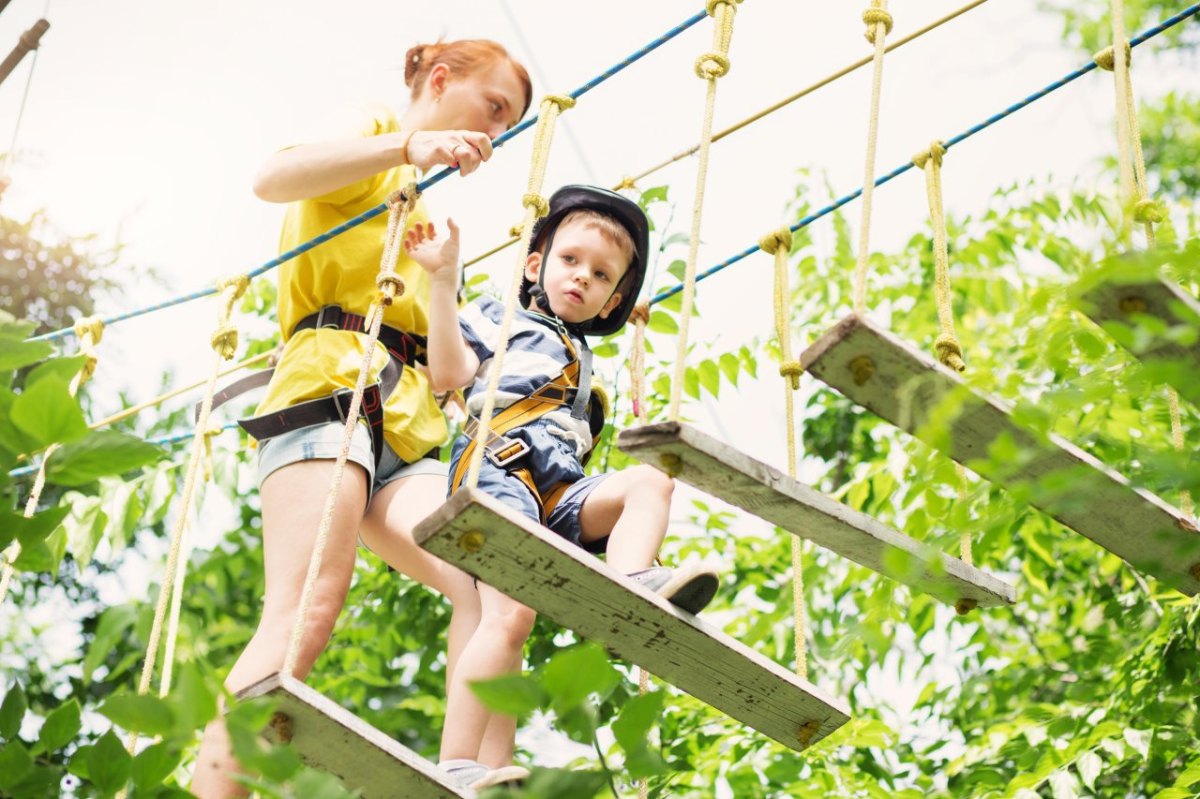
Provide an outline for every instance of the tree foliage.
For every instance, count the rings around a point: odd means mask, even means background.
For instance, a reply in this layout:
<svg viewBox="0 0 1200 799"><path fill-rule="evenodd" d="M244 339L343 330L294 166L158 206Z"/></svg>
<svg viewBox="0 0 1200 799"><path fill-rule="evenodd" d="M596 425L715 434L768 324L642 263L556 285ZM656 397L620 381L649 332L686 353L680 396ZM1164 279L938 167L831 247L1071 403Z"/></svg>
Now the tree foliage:
<svg viewBox="0 0 1200 799"><path fill-rule="evenodd" d="M541 619L527 649L527 672L478 688L486 703L524 717L549 720L563 741L586 746L568 768L538 769L518 796L631 796L638 778L648 778L651 797L934 797L938 798L1200 797L1200 603L1170 590L1027 505L1030 486L1007 492L971 476L962 497L952 461L807 378L801 397L803 455L821 490L934 547L954 554L961 531L970 532L976 565L1017 585L1016 606L958 616L952 609L821 549L804 549L810 680L851 706L854 720L801 755L779 746L688 696L661 684L639 697L631 667ZM252 452L227 433L213 450L210 493L232 497L237 513L217 546L194 554L183 605L174 684L164 698L135 696L157 585L127 585L129 601L109 601L111 573L161 574L165 532L185 455L141 444L130 425L108 435L88 431L81 405L65 388L79 361L24 341L33 325L5 318L0 326L0 487L6 498L0 545L19 542L18 573L0 631L0 796L112 796L125 785L133 796L183 796L198 730L216 713L222 675L249 639L261 611L262 565ZM1200 288L1195 178L1186 147L1196 98L1174 95L1146 101L1147 156L1172 209L1152 256L1132 256L1118 243L1119 215L1110 173L1102 174L1099 188L1034 181L999 187L985 208L948 219L954 311L972 385L1013 403L1022 422L1067 438L1173 504L1183 489L1200 493L1200 473L1172 442L1164 384L1196 381L1186 364L1140 364L1118 341L1133 345L1154 323L1101 330L1074 309L1080 279L1163 267L1190 292ZM345 612L309 683L407 746L432 758L444 716L446 603L363 552ZM673 531L664 558L710 557L723 563L723 587L706 616L744 644L789 667L794 661L789 532L770 528L711 499L680 507L688 522ZM819 237L807 228L796 235L789 258L793 344L801 347L848 312L855 238L845 214L834 212ZM929 352L937 335L931 231L919 229L899 249L870 255L869 313L899 336ZM776 401L778 344L765 335L756 341L694 344L683 388L691 409L739 393ZM304 769L289 749L265 746L257 737L272 708L237 706L228 721L249 781L262 796L343 796L334 778ZM615 383L618 402L591 468L620 469L632 464L613 444L614 430L634 424L627 384L629 337L617 335L597 344L597 368ZM678 297L656 304L649 323L647 376L651 419L665 410L680 312ZM684 239L672 226L669 189L657 186L641 196L656 223L655 292L679 280ZM30 480L7 472L36 462L53 442L67 445L49 457L47 502L28 520L18 513ZM788 216L799 219L835 195L818 173L801 172ZM1073 44L1094 45L1104 22L1093 7L1060 8ZM717 277L701 286L697 312L711 319L725 312ZM270 314L274 288L261 280L243 302L245 314ZM1131 25L1167 10L1150 0L1131 5ZM1195 408L1184 406L1184 436L1196 440ZM127 732L145 736L133 757L124 752ZM158 422L159 428L186 424L178 413ZM918 185L893 186L922 202ZM990 458L1020 458L1020 450L997 450ZM65 645L48 633L69 626ZM764 424L781 412L764 406Z"/></svg>

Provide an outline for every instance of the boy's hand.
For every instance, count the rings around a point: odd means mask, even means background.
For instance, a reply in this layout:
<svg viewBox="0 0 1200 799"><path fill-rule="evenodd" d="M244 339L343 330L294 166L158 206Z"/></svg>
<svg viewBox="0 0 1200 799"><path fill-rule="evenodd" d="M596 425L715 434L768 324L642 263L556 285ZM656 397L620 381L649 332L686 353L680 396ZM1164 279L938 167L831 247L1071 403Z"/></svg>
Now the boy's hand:
<svg viewBox="0 0 1200 799"><path fill-rule="evenodd" d="M403 244L406 252L430 274L431 278L457 282L457 269L459 257L459 229L451 219L447 219L449 236L439 235L432 223L414 225L406 231Z"/></svg>

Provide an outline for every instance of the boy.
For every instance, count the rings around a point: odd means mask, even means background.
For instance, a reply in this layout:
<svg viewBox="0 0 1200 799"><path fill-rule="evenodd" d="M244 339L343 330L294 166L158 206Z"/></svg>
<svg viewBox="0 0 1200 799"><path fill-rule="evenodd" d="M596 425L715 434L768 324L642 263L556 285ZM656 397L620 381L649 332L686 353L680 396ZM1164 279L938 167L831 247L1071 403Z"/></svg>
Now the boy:
<svg viewBox="0 0 1200 799"><path fill-rule="evenodd" d="M591 354L583 335L606 335L622 328L633 308L646 274L649 224L639 205L613 192L590 186L566 186L550 197L548 213L534 229L521 292L522 306L512 324L478 487L589 552L606 552L608 564L690 612L699 612L713 597L719 581L711 569L650 568L666 532L674 480L645 465L614 474L586 476L582 465L604 423L604 410L590 390ZM535 612L481 583L482 621L463 650L448 692L441 766L475 789L522 776L526 770L510 766L516 720L488 713L468 685L520 669L524 643L532 628ZM431 382L436 392L464 386L470 420L453 446L450 492L462 485L473 448L476 416L482 409L492 355L497 347L503 305L485 296L457 313L458 228L448 219L449 236L438 236L431 225L413 227L406 236L405 249L430 275L430 318L427 355Z"/></svg>

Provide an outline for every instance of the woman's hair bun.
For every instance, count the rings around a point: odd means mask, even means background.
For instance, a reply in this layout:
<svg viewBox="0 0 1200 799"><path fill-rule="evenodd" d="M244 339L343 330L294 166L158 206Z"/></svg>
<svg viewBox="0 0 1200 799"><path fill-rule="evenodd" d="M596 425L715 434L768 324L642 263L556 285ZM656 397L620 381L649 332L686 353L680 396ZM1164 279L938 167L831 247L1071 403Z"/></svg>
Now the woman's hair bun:
<svg viewBox="0 0 1200 799"><path fill-rule="evenodd" d="M427 45L416 45L408 50L405 57L404 80L406 87L412 88L416 76L420 68L424 53Z"/></svg>

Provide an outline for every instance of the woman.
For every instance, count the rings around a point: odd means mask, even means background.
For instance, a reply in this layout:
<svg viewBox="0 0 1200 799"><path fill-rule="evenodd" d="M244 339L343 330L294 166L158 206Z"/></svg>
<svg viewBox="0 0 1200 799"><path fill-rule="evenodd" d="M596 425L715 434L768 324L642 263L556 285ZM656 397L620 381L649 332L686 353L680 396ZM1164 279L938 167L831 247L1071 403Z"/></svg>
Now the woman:
<svg viewBox="0 0 1200 799"><path fill-rule="evenodd" d="M282 669L304 582L343 435L343 424L293 410L354 386L366 341L361 322L377 292L376 283L387 219L380 215L280 267L278 315L285 345L257 419L271 421L270 437L250 429L260 439L259 454L266 592L259 627L228 675L226 687L234 692ZM490 141L517 123L529 106L532 90L526 70L499 45L485 39L416 46L406 54L405 84L411 89L411 104L399 118L385 111L368 120L357 138L301 145L273 154L256 177L254 192L265 201L290 203L281 238L282 252L383 202L392 192L415 179L418 170L455 165L467 176L492 156ZM384 313L385 331L373 360L386 387L389 358L395 387L382 403L383 444L376 453L366 425L357 426L298 655L295 674L304 678L325 646L349 589L358 538L393 567L445 595L453 605L447 660L447 681L479 617L479 598L470 577L415 546L411 529L438 506L445 494L445 466L426 456L446 439L446 427L426 377L415 361L414 337L426 333L429 289L425 272L402 252L396 268L406 289ZM209 725L198 757L192 791L203 799L245 795L233 778L236 768L222 722ZM500 751L488 755L496 763L511 755L510 732L497 730ZM428 220L420 202L409 215L409 226ZM480 776L474 768L454 776L473 784Z"/></svg>

